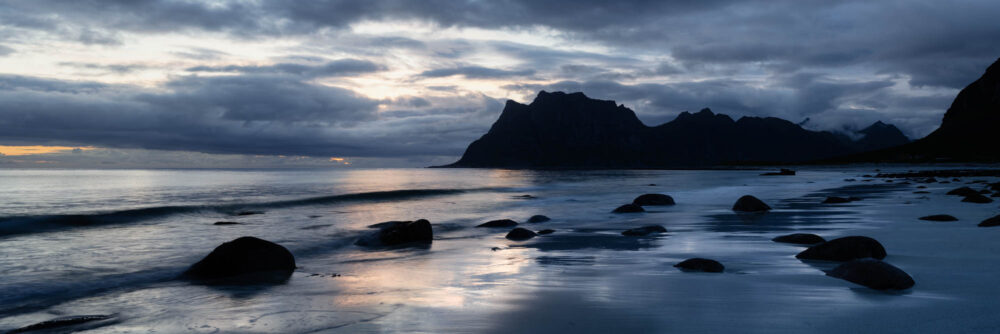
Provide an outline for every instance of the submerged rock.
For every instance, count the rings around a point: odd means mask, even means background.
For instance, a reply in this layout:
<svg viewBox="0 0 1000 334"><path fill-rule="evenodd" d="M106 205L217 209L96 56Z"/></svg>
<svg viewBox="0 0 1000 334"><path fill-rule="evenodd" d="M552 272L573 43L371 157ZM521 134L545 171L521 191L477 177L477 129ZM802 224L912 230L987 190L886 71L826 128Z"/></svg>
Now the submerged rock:
<svg viewBox="0 0 1000 334"><path fill-rule="evenodd" d="M815 234L805 233L796 233L792 234L784 235L773 238L772 241L776 242L809 245L817 244L825 242L826 240L820 236Z"/></svg>
<svg viewBox="0 0 1000 334"><path fill-rule="evenodd" d="M643 212L645 211L641 206L633 204L626 204L619 207L612 211L614 213L632 213Z"/></svg>
<svg viewBox="0 0 1000 334"><path fill-rule="evenodd" d="M828 276L839 278L877 290L903 290L911 288L915 283L911 276L900 269L888 263L874 259L858 259L840 265L827 273Z"/></svg>
<svg viewBox="0 0 1000 334"><path fill-rule="evenodd" d="M501 219L499 220L494 220L475 226L478 227L491 227L489 228L498 227L513 227L518 225L518 222L508 219Z"/></svg>
<svg viewBox="0 0 1000 334"><path fill-rule="evenodd" d="M1000 215L983 220L980 224L979 222L978 226L981 227L989 227L1000 226Z"/></svg>
<svg viewBox="0 0 1000 334"><path fill-rule="evenodd" d="M943 214L939 214L937 215L933 215L921 217L919 218L920 220L931 221L939 221L944 222L953 221L957 221L959 220L955 217L950 215Z"/></svg>
<svg viewBox="0 0 1000 334"><path fill-rule="evenodd" d="M812 260L843 261L848 261L856 259L867 258L884 259L887 254L883 246L876 240L868 237L860 236L849 236L831 240L827 242L810 247L796 255L797 259Z"/></svg>
<svg viewBox="0 0 1000 334"><path fill-rule="evenodd" d="M771 172L760 174L762 176L793 176L797 173L793 170L781 168L779 172Z"/></svg>
<svg viewBox="0 0 1000 334"><path fill-rule="evenodd" d="M854 197L847 197L847 198L835 196L830 196L825 199L822 203L825 204L836 204L847 203L855 201L860 201L861 199L862 198Z"/></svg>
<svg viewBox="0 0 1000 334"><path fill-rule="evenodd" d="M111 315L78 315L70 316L60 317L11 330L5 333L24 333L44 330L48 333L52 332L67 333L94 328L100 326L110 324L116 321L115 317ZM77 325L85 325L85 329ZM61 329L58 331L51 331L56 329ZM72 326L75 328L64 328Z"/></svg>
<svg viewBox="0 0 1000 334"><path fill-rule="evenodd" d="M699 258L690 258L674 265L674 267L687 271L697 271L718 273L719 272L723 272L724 266L717 261L711 259Z"/></svg>
<svg viewBox="0 0 1000 334"><path fill-rule="evenodd" d="M293 255L284 247L272 242L253 237L241 237L216 247L211 253L184 272L183 277L196 280L207 281L226 280L239 283L252 283L279 282L287 280L296 267Z"/></svg>
<svg viewBox="0 0 1000 334"><path fill-rule="evenodd" d="M546 222L552 220L548 217L543 215L532 215L528 220L529 223L537 223Z"/></svg>
<svg viewBox="0 0 1000 334"><path fill-rule="evenodd" d="M984 204L993 202L993 199L990 198L977 193L976 194L970 195L965 197L962 201L963 202L974 203Z"/></svg>
<svg viewBox="0 0 1000 334"><path fill-rule="evenodd" d="M738 199L732 208L733 211L746 212L761 212L771 210L771 208L765 203L759 199L753 196L749 195L744 195Z"/></svg>
<svg viewBox="0 0 1000 334"><path fill-rule="evenodd" d="M648 225L650 226L645 226L637 228L633 228L622 232L621 234L625 236L645 236L654 233L666 233L667 231L663 226L657 225Z"/></svg>
<svg viewBox="0 0 1000 334"><path fill-rule="evenodd" d="M256 215L263 214L266 212L262 211L249 210L245 211L240 211L233 213L233 215L237 216L241 216Z"/></svg>
<svg viewBox="0 0 1000 334"><path fill-rule="evenodd" d="M550 234L555 232L555 230L551 229L545 229L537 232L538 235L543 235Z"/></svg>
<svg viewBox="0 0 1000 334"><path fill-rule="evenodd" d="M674 205L675 205L675 201L671 196L663 194L643 194L634 199L632 203L633 204L641 206Z"/></svg>
<svg viewBox="0 0 1000 334"><path fill-rule="evenodd" d="M355 242L356 245L369 247L390 246L411 243L432 243L433 233L430 222L424 219L419 219L415 221L393 221L370 225L371 228L377 228L380 230L362 237Z"/></svg>
<svg viewBox="0 0 1000 334"><path fill-rule="evenodd" d="M228 221L219 221L217 222L216 222L212 225L237 225L242 224L238 222Z"/></svg>
<svg viewBox="0 0 1000 334"><path fill-rule="evenodd" d="M952 190L946 193L948 195L966 196L979 194L979 192L969 187L961 187Z"/></svg>
<svg viewBox="0 0 1000 334"><path fill-rule="evenodd" d="M523 228L515 228L509 232L505 237L510 240L520 241L521 240L528 240L538 235L534 232Z"/></svg>

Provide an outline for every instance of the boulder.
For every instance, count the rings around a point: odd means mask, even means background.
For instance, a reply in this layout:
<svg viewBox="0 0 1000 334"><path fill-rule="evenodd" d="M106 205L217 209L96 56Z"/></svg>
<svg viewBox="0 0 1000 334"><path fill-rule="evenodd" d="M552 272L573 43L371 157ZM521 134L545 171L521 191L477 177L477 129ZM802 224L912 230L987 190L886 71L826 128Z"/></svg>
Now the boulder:
<svg viewBox="0 0 1000 334"><path fill-rule="evenodd" d="M767 211L772 209L767 204L753 196L749 195L746 195L739 198L732 208L733 211L746 212L762 212Z"/></svg>
<svg viewBox="0 0 1000 334"><path fill-rule="evenodd" d="M355 242L356 245L369 247L390 246L411 243L432 243L433 235L431 224L426 219L419 219L415 221L393 221L370 225L371 228L377 228L380 230L362 237Z"/></svg>
<svg viewBox="0 0 1000 334"><path fill-rule="evenodd" d="M921 217L919 218L920 220L931 221L949 222L950 221L957 221L959 220L955 217L950 215L943 214L939 214L937 215L933 215Z"/></svg>
<svg viewBox="0 0 1000 334"><path fill-rule="evenodd" d="M538 235L543 235L550 234L555 232L555 230L551 229L545 229L537 232Z"/></svg>
<svg viewBox="0 0 1000 334"><path fill-rule="evenodd" d="M671 196L663 194L643 194L634 199L632 203L633 204L641 206L675 205L674 199Z"/></svg>
<svg viewBox="0 0 1000 334"><path fill-rule="evenodd" d="M792 234L784 235L773 238L772 241L776 242L808 245L812 245L822 243L826 241L824 238L815 234L805 233L796 233Z"/></svg>
<svg viewBox="0 0 1000 334"><path fill-rule="evenodd" d="M248 210L246 211L238 211L233 213L233 215L238 216L258 215L266 213L263 211Z"/></svg>
<svg viewBox="0 0 1000 334"><path fill-rule="evenodd" d="M906 273L900 269L888 263L875 259L868 258L855 260L841 264L827 273L828 276L839 278L877 290L903 290L911 288L915 283L913 279Z"/></svg>
<svg viewBox="0 0 1000 334"><path fill-rule="evenodd" d="M217 222L216 222L212 225L237 225L242 224L238 222L228 221L219 221Z"/></svg>
<svg viewBox="0 0 1000 334"><path fill-rule="evenodd" d="M253 237L241 237L216 247L213 251L204 258L190 267L183 275L186 278L201 281L230 281L236 283L254 283L283 282L290 276L296 267L293 255L284 247L272 242Z"/></svg>
<svg viewBox="0 0 1000 334"><path fill-rule="evenodd" d="M633 204L626 204L619 207L612 211L614 213L630 213L643 212L645 211L641 206Z"/></svg>
<svg viewBox="0 0 1000 334"><path fill-rule="evenodd" d="M989 227L1000 226L1000 215L989 218L986 219L977 225L980 227Z"/></svg>
<svg viewBox="0 0 1000 334"><path fill-rule="evenodd" d="M494 220L475 226L478 227L487 227L491 228L498 227L513 227L518 225L518 223L512 220L508 219L502 219L498 220Z"/></svg>
<svg viewBox="0 0 1000 334"><path fill-rule="evenodd" d="M886 257L886 252L883 246L876 240L868 237L860 236L849 236L831 240L808 248L796 255L796 258L806 260L847 261L864 258L871 258L882 259Z"/></svg>
<svg viewBox="0 0 1000 334"><path fill-rule="evenodd" d="M509 232L505 237L510 240L520 241L523 240L528 240L538 235L534 232L523 228L515 228Z"/></svg>
<svg viewBox="0 0 1000 334"><path fill-rule="evenodd" d="M627 236L645 236L654 233L666 233L667 231L665 228L659 225L650 225L648 226L644 226L642 227L629 229L621 233L622 235Z"/></svg>
<svg viewBox="0 0 1000 334"><path fill-rule="evenodd" d="M948 195L966 196L973 195L977 195L980 193L979 192L969 187L961 187L952 190L946 193Z"/></svg>
<svg viewBox="0 0 1000 334"><path fill-rule="evenodd" d="M835 204L848 203L852 201L848 198L834 196L830 196L825 199L822 203L825 204Z"/></svg>
<svg viewBox="0 0 1000 334"><path fill-rule="evenodd" d="M723 272L724 266L720 263L714 260L702 258L690 258L674 265L675 267L685 271L697 271L718 273L719 272Z"/></svg>
<svg viewBox="0 0 1000 334"><path fill-rule="evenodd" d="M546 222L552 220L548 217L543 215L532 215L528 220L529 223L537 223Z"/></svg>
<svg viewBox="0 0 1000 334"><path fill-rule="evenodd" d="M963 202L974 203L984 204L993 202L993 199L990 198L977 193L976 194L970 195L965 197L962 201Z"/></svg>

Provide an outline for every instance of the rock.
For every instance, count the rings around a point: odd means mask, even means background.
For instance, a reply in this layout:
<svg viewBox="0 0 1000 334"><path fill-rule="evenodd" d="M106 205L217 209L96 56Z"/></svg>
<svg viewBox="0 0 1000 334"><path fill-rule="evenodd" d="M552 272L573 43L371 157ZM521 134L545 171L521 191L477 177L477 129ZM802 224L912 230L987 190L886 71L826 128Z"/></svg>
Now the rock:
<svg viewBox="0 0 1000 334"><path fill-rule="evenodd" d="M900 269L888 263L874 259L858 259L840 265L827 273L828 276L839 278L877 290L903 290L911 288L915 283L913 279L906 273Z"/></svg>
<svg viewBox="0 0 1000 334"><path fill-rule="evenodd" d="M1000 215L989 218L986 219L977 225L980 227L989 227L1000 226Z"/></svg>
<svg viewBox="0 0 1000 334"><path fill-rule="evenodd" d="M993 193L992 195L989 196L992 197L1000 197L1000 192L995 192L997 193Z"/></svg>
<svg viewBox="0 0 1000 334"><path fill-rule="evenodd" d="M627 236L645 236L654 233L666 233L667 231L665 228L659 225L648 225L650 226L645 226L637 228L629 229L621 233L622 235Z"/></svg>
<svg viewBox="0 0 1000 334"><path fill-rule="evenodd" d="M685 271L697 271L718 273L719 272L723 272L724 266L720 263L714 260L702 258L690 258L674 265L675 267Z"/></svg>
<svg viewBox="0 0 1000 334"><path fill-rule="evenodd" d="M237 216L241 216L256 215L263 214L266 212L262 211L255 211L249 210L247 211L240 211L233 213L233 215Z"/></svg>
<svg viewBox="0 0 1000 334"><path fill-rule="evenodd" d="M771 172L760 174L762 176L793 176L797 173L793 170L781 168L779 172Z"/></svg>
<svg viewBox="0 0 1000 334"><path fill-rule="evenodd" d="M535 199L538 197L528 194L522 194L524 195L519 195L511 196L512 198L519 199Z"/></svg>
<svg viewBox="0 0 1000 334"><path fill-rule="evenodd" d="M997 183L992 183L988 185L989 189L993 190L994 191L1000 191L1000 182L995 182Z"/></svg>
<svg viewBox="0 0 1000 334"><path fill-rule="evenodd" d="M528 220L529 223L537 223L546 222L552 220L548 217L543 215L532 215Z"/></svg>
<svg viewBox="0 0 1000 334"><path fill-rule="evenodd" d="M11 330L5 333L22 333L45 330L45 333L67 333L76 332L82 330L91 329L103 325L111 324L116 321L115 317L111 315L78 315L70 316L60 317ZM87 324L86 328L81 328L77 325ZM63 327L75 326L73 329ZM59 331L48 331L59 328ZM95 324L99 322L102 324Z"/></svg>
<svg viewBox="0 0 1000 334"><path fill-rule="evenodd" d="M961 187L952 190L946 193L948 195L966 196L973 195L979 195L978 191L975 190L968 187Z"/></svg>
<svg viewBox="0 0 1000 334"><path fill-rule="evenodd" d="M393 221L370 225L371 228L377 228L380 230L362 237L355 242L356 245L368 247L391 246L410 243L432 243L433 233L430 222L424 219L419 219L415 221Z"/></svg>
<svg viewBox="0 0 1000 334"><path fill-rule="evenodd" d="M545 229L537 232L538 235L545 235L550 234L555 232L555 230L551 229Z"/></svg>
<svg viewBox="0 0 1000 334"><path fill-rule="evenodd" d="M847 198L840 197L834 196L830 196L825 199L822 203L825 204L836 204L847 203L851 202L851 200Z"/></svg>
<svg viewBox="0 0 1000 334"><path fill-rule="evenodd" d="M957 221L959 220L955 217L950 215L941 214L937 214L939 215L933 215L921 217L919 218L920 220L931 221L939 221L944 222L953 221Z"/></svg>
<svg viewBox="0 0 1000 334"><path fill-rule="evenodd" d="M982 189L978 191L980 192L978 193L983 194L989 194L993 192L988 189Z"/></svg>
<svg viewBox="0 0 1000 334"><path fill-rule="evenodd" d="M217 222L216 222L212 225L237 225L242 223L230 221L219 221Z"/></svg>
<svg viewBox="0 0 1000 334"><path fill-rule="evenodd" d="M241 283L276 282L284 282L292 273L296 267L293 255L284 247L272 242L253 237L241 237L216 247L211 253L184 272L183 276L194 280L205 281L228 280Z"/></svg>
<svg viewBox="0 0 1000 334"><path fill-rule="evenodd" d="M912 193L916 194L928 194L931 192L927 191L916 191Z"/></svg>
<svg viewBox="0 0 1000 334"><path fill-rule="evenodd" d="M663 194L644 194L639 196L633 200L632 204L642 206L648 206L671 205L675 205L674 199L671 196Z"/></svg>
<svg viewBox="0 0 1000 334"><path fill-rule="evenodd" d="M845 261L869 257L879 259L885 258L887 254L883 246L876 240L868 237L860 236L849 236L831 240L827 242L810 247L796 255L797 259L812 260Z"/></svg>
<svg viewBox="0 0 1000 334"><path fill-rule="evenodd" d="M612 211L614 213L632 213L643 212L645 211L641 206L633 204L626 204L619 207Z"/></svg>
<svg viewBox="0 0 1000 334"><path fill-rule="evenodd" d="M518 223L512 220L508 219L503 219L499 220L494 220L475 226L478 227L491 227L489 228L498 227L513 227L518 225Z"/></svg>
<svg viewBox="0 0 1000 334"><path fill-rule="evenodd" d="M520 241L523 240L528 240L538 235L534 232L523 228L515 228L509 232L505 237L510 240Z"/></svg>
<svg viewBox="0 0 1000 334"><path fill-rule="evenodd" d="M745 195L738 199L734 205L732 209L733 211L748 212L761 212L771 210L771 208L767 204L753 196L749 195Z"/></svg>
<svg viewBox="0 0 1000 334"><path fill-rule="evenodd" d="M993 201L991 198L984 196L980 194L976 193L977 194L970 195L965 197L961 202L976 203L983 204L988 203L992 203Z"/></svg>
<svg viewBox="0 0 1000 334"><path fill-rule="evenodd" d="M773 238L772 241L776 242L798 244L808 245L812 245L822 243L826 241L824 238L815 234L805 233L795 233L793 234L784 235Z"/></svg>
<svg viewBox="0 0 1000 334"><path fill-rule="evenodd" d="M919 186L918 186L915 188L921 189L925 189L928 187L921 185Z"/></svg>

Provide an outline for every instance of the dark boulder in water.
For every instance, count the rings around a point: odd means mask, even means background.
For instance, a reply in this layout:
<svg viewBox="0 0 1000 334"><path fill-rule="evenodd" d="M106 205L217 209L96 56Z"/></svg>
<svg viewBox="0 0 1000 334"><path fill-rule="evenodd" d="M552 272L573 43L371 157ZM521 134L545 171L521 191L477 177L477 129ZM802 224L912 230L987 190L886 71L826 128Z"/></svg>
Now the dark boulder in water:
<svg viewBox="0 0 1000 334"><path fill-rule="evenodd" d="M217 222L216 222L212 225L237 225L242 224L238 222L228 221L219 221Z"/></svg>
<svg viewBox="0 0 1000 334"><path fill-rule="evenodd" d="M797 173L793 170L781 168L779 172L771 172L760 174L762 176L793 176Z"/></svg>
<svg viewBox="0 0 1000 334"><path fill-rule="evenodd" d="M546 222L552 220L548 217L543 215L532 215L528 220L529 223L537 223Z"/></svg>
<svg viewBox="0 0 1000 334"><path fill-rule="evenodd" d="M501 219L499 220L494 220L475 226L478 227L487 227L491 228L498 227L513 227L518 225L518 222L508 219Z"/></svg>
<svg viewBox="0 0 1000 334"><path fill-rule="evenodd" d="M118 320L113 315L78 315L76 316L68 316L60 317L11 330L5 333L24 333L38 331L43 331L46 333L68 333L91 329L101 326L112 324Z"/></svg>
<svg viewBox="0 0 1000 334"><path fill-rule="evenodd" d="M810 247L796 255L797 259L812 260L843 261L847 261L864 258L869 258L881 259L885 258L887 254L883 246L876 240L868 237L860 236L849 236L831 240L827 242Z"/></svg>
<svg viewBox="0 0 1000 334"><path fill-rule="evenodd" d="M614 213L632 213L643 212L645 211L641 206L633 204L626 204L619 207L612 211Z"/></svg>
<svg viewBox="0 0 1000 334"><path fill-rule="evenodd" d="M545 229L537 232L538 235L543 235L550 234L555 232L555 230L551 229Z"/></svg>
<svg viewBox="0 0 1000 334"><path fill-rule="evenodd" d="M990 198L977 193L976 194L970 195L965 197L961 202L976 203L981 204L992 203L993 199Z"/></svg>
<svg viewBox="0 0 1000 334"><path fill-rule="evenodd" d="M510 240L520 241L521 240L528 240L538 235L534 232L523 228L515 228L509 232L505 237Z"/></svg>
<svg viewBox="0 0 1000 334"><path fill-rule="evenodd" d="M415 221L391 221L368 226L380 230L362 237L355 242L356 245L368 247L391 246L412 243L421 243L425 244L432 243L433 233L430 222L424 219L419 219Z"/></svg>
<svg viewBox="0 0 1000 334"><path fill-rule="evenodd" d="M911 288L915 283L911 276L900 269L888 263L875 259L869 259L854 260L840 265L827 273L828 276L839 278L877 290L903 290Z"/></svg>
<svg viewBox="0 0 1000 334"><path fill-rule="evenodd" d="M675 205L675 201L671 196L663 194L643 194L634 199L632 203L633 204L641 206L648 206L671 205Z"/></svg>
<svg viewBox="0 0 1000 334"><path fill-rule="evenodd" d="M835 196L830 196L825 199L822 203L825 204L835 204L848 203L852 201L852 199L848 198L841 197Z"/></svg>
<svg viewBox="0 0 1000 334"><path fill-rule="evenodd" d="M633 228L622 232L622 235L627 236L645 236L654 233L666 233L667 231L663 226L657 225L648 225L650 226L645 226L637 228Z"/></svg>
<svg viewBox="0 0 1000 334"><path fill-rule="evenodd" d="M946 193L947 195L968 196L973 195L977 195L980 193L979 192L969 187L961 187L952 190Z"/></svg>
<svg viewBox="0 0 1000 334"><path fill-rule="evenodd" d="M263 211L248 210L246 211L242 211L234 212L233 215L238 216L258 215L266 213Z"/></svg>
<svg viewBox="0 0 1000 334"><path fill-rule="evenodd" d="M773 238L772 241L776 242L808 245L812 245L822 243L826 241L824 238L815 234L805 233L796 233L792 234L784 235Z"/></svg>
<svg viewBox="0 0 1000 334"><path fill-rule="evenodd" d="M238 283L266 283L283 282L290 276L296 267L293 255L284 247L272 242L253 237L242 237L216 247L211 253L184 272L183 277L201 281L220 281Z"/></svg>
<svg viewBox="0 0 1000 334"><path fill-rule="evenodd" d="M733 211L746 212L761 212L771 210L771 207L759 199L753 196L749 195L745 195L739 198L732 208Z"/></svg>
<svg viewBox="0 0 1000 334"><path fill-rule="evenodd" d="M717 261L709 259L701 258L693 258L682 261L673 266L681 269L685 271L697 271L718 273L724 271L724 266Z"/></svg>
<svg viewBox="0 0 1000 334"><path fill-rule="evenodd" d="M920 220L931 221L937 221L944 222L957 221L959 220L955 217L950 215L943 214L939 214L937 215L933 215L921 217L919 218Z"/></svg>
<svg viewBox="0 0 1000 334"><path fill-rule="evenodd" d="M1000 226L1000 215L989 218L986 219L977 225L980 227L989 227Z"/></svg>

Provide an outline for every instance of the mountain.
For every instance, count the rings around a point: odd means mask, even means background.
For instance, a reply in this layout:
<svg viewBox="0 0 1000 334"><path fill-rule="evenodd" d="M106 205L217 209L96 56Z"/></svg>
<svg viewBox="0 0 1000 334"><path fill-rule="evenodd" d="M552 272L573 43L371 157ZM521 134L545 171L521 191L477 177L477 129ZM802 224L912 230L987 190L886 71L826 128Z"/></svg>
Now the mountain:
<svg viewBox="0 0 1000 334"><path fill-rule="evenodd" d="M926 137L902 146L844 157L833 160L833 162L1000 162L1000 152L997 148L1000 143L1000 137L995 134L1000 125L1000 59L996 60L980 78L961 90L944 116L939 128Z"/></svg>
<svg viewBox="0 0 1000 334"><path fill-rule="evenodd" d="M706 108L696 113L684 112L668 123L653 127L645 126L631 110L612 101L592 99L582 93L542 92L529 105L508 101L499 118L485 135L470 144L460 160L444 167L523 168L657 168L709 166L730 163L750 163L769 162L776 163L799 162L826 158L858 152L865 147L884 147L905 138L895 127L879 122L865 129L862 138L857 142L829 132L809 131L794 123L777 118L743 117L735 121L727 115L717 114Z"/></svg>
<svg viewBox="0 0 1000 334"><path fill-rule="evenodd" d="M910 142L909 138L904 135L899 129L892 125L879 121L861 130L855 132L862 137L854 143L861 152L871 151L894 147L906 144Z"/></svg>

